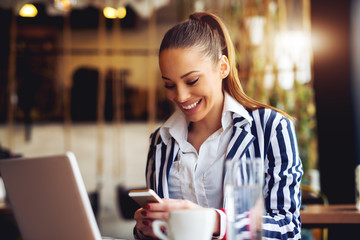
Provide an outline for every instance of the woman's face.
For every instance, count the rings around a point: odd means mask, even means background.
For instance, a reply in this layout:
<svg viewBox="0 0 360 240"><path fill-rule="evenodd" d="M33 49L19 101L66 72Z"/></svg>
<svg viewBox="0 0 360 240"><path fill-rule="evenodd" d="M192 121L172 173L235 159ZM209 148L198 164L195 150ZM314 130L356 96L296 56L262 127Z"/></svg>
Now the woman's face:
<svg viewBox="0 0 360 240"><path fill-rule="evenodd" d="M220 63L224 60L221 58L218 64L214 64L210 59L203 56L200 52L193 48L188 49L179 49L166 49L161 52L159 58L159 63L166 92L167 98L173 102L183 111L189 121L197 122L209 117L210 119L221 115L223 104L222 79L224 66Z"/></svg>

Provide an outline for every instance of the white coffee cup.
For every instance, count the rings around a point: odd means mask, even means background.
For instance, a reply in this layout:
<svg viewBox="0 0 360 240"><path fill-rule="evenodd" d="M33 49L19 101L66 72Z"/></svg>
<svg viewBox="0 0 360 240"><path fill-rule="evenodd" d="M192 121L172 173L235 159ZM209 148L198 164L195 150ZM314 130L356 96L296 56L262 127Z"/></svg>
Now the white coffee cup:
<svg viewBox="0 0 360 240"><path fill-rule="evenodd" d="M216 213L214 209L205 208L203 209L181 210L175 210L169 212L169 217L168 221L155 220L152 225L154 234L158 237L163 240L185 240L207 240L211 239L215 222ZM167 236L161 230L162 227L165 227L167 231Z"/></svg>

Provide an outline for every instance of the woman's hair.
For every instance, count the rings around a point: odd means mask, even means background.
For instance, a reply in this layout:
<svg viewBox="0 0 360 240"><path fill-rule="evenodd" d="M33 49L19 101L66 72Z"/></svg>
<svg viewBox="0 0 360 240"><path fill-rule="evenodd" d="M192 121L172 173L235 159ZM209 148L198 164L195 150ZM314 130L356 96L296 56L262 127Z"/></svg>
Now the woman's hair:
<svg viewBox="0 0 360 240"><path fill-rule="evenodd" d="M190 15L189 19L178 24L171 28L165 35L160 46L159 55L165 49L188 48L195 48L212 60L215 65L223 54L229 59L230 70L229 74L223 81L223 89L228 92L228 93L248 110L253 110L261 108L270 108L281 113L287 117L293 119L289 115L282 111L271 106L259 102L247 96L243 90L239 79L237 67L236 66L234 46L226 27L220 18L214 14L207 12L196 12Z"/></svg>

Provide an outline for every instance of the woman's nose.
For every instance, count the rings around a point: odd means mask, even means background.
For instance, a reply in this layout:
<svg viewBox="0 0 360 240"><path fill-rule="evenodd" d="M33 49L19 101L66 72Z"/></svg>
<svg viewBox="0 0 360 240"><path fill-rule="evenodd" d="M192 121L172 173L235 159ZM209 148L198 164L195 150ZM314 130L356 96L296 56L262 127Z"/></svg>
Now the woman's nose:
<svg viewBox="0 0 360 240"><path fill-rule="evenodd" d="M179 102L184 102L188 100L190 96L190 94L189 89L185 86L179 86L177 87L176 96L176 100Z"/></svg>

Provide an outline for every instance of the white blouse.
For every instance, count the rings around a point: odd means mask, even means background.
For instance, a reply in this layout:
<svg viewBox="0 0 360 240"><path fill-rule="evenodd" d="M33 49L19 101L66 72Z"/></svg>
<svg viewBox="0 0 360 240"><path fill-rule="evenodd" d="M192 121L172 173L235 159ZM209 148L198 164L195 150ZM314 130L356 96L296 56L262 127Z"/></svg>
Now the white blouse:
<svg viewBox="0 0 360 240"><path fill-rule="evenodd" d="M231 112L235 112L251 121L252 119L244 107L234 100L229 94L225 92L224 104L221 122L222 127L215 132L204 141L198 152L187 140L188 136L188 130L189 122L181 111L177 110L174 117L168 120L163 126L160 133L165 140L169 134L178 142L180 150L177 157L177 161L173 162L169 175L168 181L169 185L169 197L176 199L187 199L202 206L219 209L223 206L223 170L226 151L232 132L232 117Z"/></svg>

